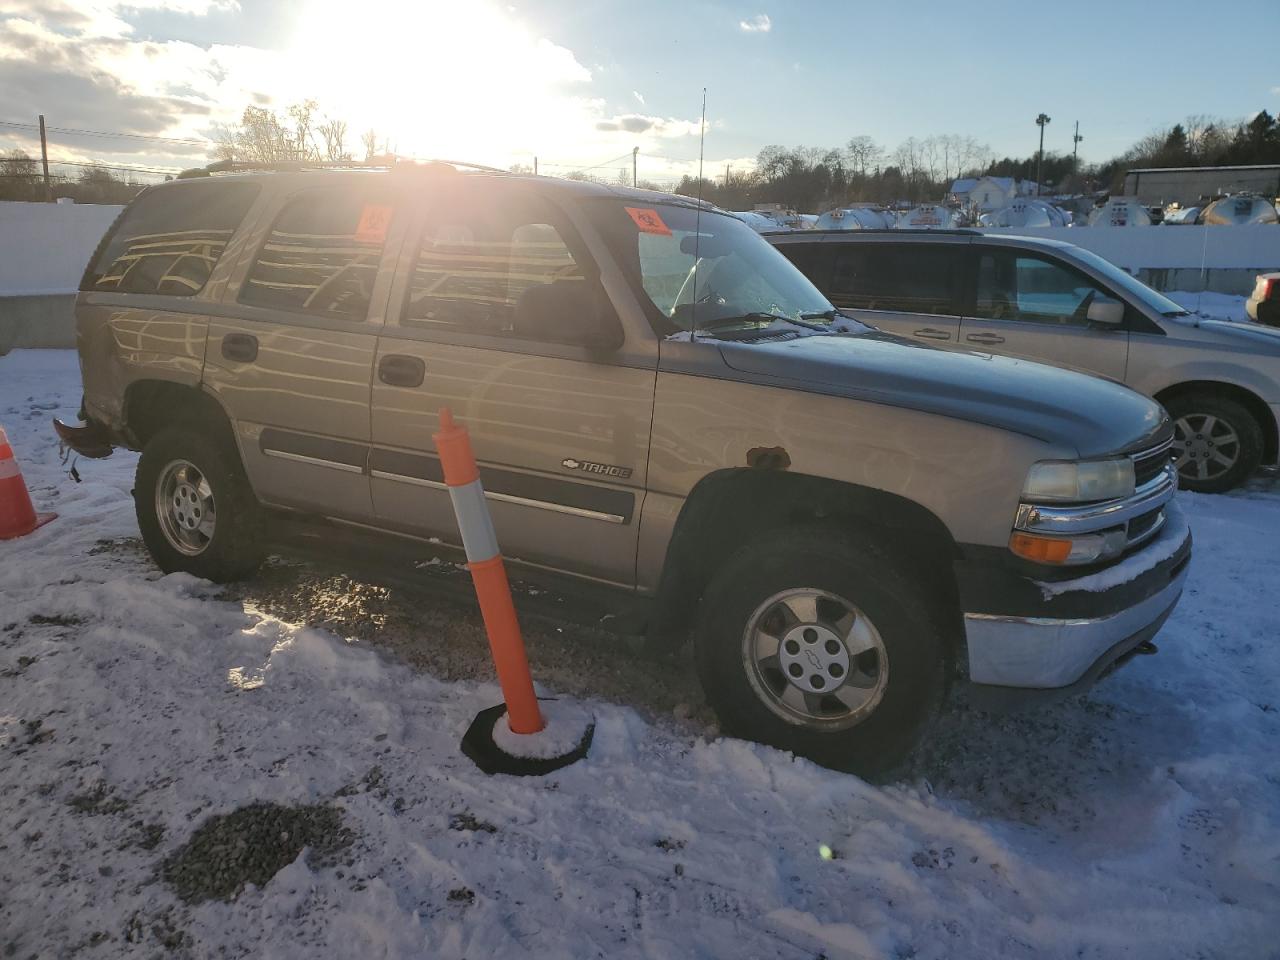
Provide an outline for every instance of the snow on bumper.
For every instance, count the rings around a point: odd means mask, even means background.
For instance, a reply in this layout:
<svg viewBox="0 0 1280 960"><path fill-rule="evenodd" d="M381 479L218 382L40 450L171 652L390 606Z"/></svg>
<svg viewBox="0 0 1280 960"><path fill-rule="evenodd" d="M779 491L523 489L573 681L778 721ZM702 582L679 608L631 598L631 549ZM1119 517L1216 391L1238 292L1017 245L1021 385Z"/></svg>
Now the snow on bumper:
<svg viewBox="0 0 1280 960"><path fill-rule="evenodd" d="M1039 585L1048 615L1007 615L986 612L965 614L970 680L978 685L1051 691L1088 685L1119 659L1153 636L1174 608L1182 592L1189 565L1191 534L1176 505L1170 504L1165 528L1158 538L1128 558L1102 572L1072 580ZM1053 599L1074 599L1071 616L1054 615ZM1115 609L1118 596L1125 599L1120 609ZM1095 607L1097 615L1087 613Z"/></svg>

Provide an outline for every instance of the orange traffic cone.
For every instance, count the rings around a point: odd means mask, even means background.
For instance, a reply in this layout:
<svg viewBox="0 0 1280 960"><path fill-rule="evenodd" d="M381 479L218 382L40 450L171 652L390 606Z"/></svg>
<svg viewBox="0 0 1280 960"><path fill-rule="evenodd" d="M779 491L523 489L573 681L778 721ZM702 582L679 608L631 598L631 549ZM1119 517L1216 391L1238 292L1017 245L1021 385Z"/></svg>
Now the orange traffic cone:
<svg viewBox="0 0 1280 960"><path fill-rule="evenodd" d="M14 539L25 535L57 517L55 513L36 514L19 467L4 430L0 427L0 540Z"/></svg>

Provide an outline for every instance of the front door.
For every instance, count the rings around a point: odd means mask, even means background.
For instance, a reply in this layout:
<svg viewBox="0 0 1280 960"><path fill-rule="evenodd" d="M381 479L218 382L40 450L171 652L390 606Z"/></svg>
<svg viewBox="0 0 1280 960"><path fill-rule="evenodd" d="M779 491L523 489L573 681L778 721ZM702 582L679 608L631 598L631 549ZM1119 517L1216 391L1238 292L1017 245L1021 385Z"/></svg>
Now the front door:
<svg viewBox="0 0 1280 960"><path fill-rule="evenodd" d="M858 242L832 243L831 274L829 284L820 287L834 305L847 310L866 323L909 339L944 347L957 347L960 328L963 244L944 241L913 240L890 243Z"/></svg>
<svg viewBox="0 0 1280 960"><path fill-rule="evenodd" d="M341 518L368 521L372 516L367 463L370 436L369 401L371 370L394 258L387 253L405 228L396 224L394 199L381 186L332 182L284 196L263 212L241 266L209 328L204 380L234 416L245 466L257 495L265 502Z"/></svg>
<svg viewBox="0 0 1280 960"><path fill-rule="evenodd" d="M1127 364L1129 335L1127 329L1095 327L1085 319L1089 305L1096 296L1116 296L1073 267L1047 255L1011 248L974 246L972 260L974 301L961 326L961 344L968 349L1029 359L1123 381Z"/></svg>
<svg viewBox="0 0 1280 960"><path fill-rule="evenodd" d="M379 525L458 544L457 527L432 440L442 406L468 427L501 548L509 558L627 585L634 585L638 522L645 483L655 384L656 349L630 343L604 355L581 344L547 340L531 322L533 305L547 285L599 285L598 271L565 213L521 184L476 177L428 200L401 258L386 329L379 340L372 394L371 492Z"/></svg>

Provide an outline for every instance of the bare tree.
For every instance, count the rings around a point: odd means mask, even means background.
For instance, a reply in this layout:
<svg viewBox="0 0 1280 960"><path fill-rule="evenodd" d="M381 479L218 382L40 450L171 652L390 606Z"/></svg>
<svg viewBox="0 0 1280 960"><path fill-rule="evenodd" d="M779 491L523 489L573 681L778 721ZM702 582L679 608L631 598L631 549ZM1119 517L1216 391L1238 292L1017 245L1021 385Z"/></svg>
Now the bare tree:
<svg viewBox="0 0 1280 960"><path fill-rule="evenodd" d="M860 135L852 138L847 142L845 150L848 157L851 169L863 176L867 176L870 169L879 163L883 156L883 151L871 137L864 135Z"/></svg>
<svg viewBox="0 0 1280 960"><path fill-rule="evenodd" d="M377 135L375 129L369 129L361 136L361 142L364 148L366 161L374 158L377 154Z"/></svg>
<svg viewBox="0 0 1280 960"><path fill-rule="evenodd" d="M332 162L348 161L352 158L346 147L347 122L327 117L317 128L323 142L323 159Z"/></svg>
<svg viewBox="0 0 1280 960"><path fill-rule="evenodd" d="M43 199L43 186L37 161L26 153L15 149L0 158L0 199L15 200L32 200Z"/></svg>

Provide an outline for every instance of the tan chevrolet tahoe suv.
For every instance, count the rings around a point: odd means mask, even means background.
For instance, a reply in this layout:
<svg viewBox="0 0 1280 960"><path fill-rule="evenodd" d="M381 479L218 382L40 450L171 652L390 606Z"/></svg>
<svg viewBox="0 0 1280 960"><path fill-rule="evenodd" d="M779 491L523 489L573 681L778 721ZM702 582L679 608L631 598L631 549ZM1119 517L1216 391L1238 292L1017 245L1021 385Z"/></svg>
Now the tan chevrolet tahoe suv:
<svg viewBox="0 0 1280 960"><path fill-rule="evenodd" d="M118 445L141 451L134 494L141 533L158 566L220 581L252 575L280 528L306 524L324 544L366 535L368 568L395 549L430 558L459 539L431 436L444 405L469 426L501 546L517 569L614 602L631 629L664 644L692 635L701 682L725 729L847 770L883 771L908 754L957 677L994 702L1078 691L1147 644L1174 607L1186 577L1191 538L1173 500L1172 425L1160 405L1120 385L1034 363L908 345L843 316L788 261L740 221L685 197L449 166L400 164L389 170L203 171L142 192L104 238L84 277L76 308L86 423L58 430L82 454L102 456Z"/></svg>
<svg viewBox="0 0 1280 960"><path fill-rule="evenodd" d="M1280 331L1252 323L1233 323L1195 315L1092 252L1058 240L957 231L823 231L771 235L769 239L811 279L835 305L877 328L940 347L1024 358L1102 376L1123 383L1161 402L1173 416L1175 429L1174 450L1182 487L1201 492L1223 492L1240 484L1262 463L1277 463L1280 410Z"/></svg>

